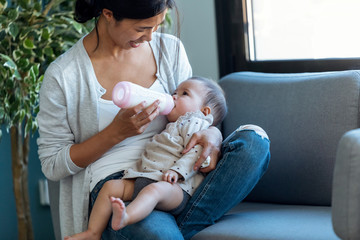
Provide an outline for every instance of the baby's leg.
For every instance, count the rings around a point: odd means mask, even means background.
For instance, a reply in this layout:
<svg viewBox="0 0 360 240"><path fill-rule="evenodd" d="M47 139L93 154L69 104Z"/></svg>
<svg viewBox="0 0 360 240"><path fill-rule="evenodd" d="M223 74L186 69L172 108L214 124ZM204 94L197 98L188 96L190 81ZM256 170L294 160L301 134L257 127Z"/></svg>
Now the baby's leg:
<svg viewBox="0 0 360 240"><path fill-rule="evenodd" d="M118 230L126 226L134 223L140 221L148 216L155 208L159 210L168 211L172 210L180 205L183 199L183 193L181 189L178 184L172 184L164 181L160 181L149 185L142 189L134 200L126 207L121 200L117 198L112 198L113 213L112 222L112 227L114 230Z"/></svg>
<svg viewBox="0 0 360 240"><path fill-rule="evenodd" d="M124 180L120 179L118 180L111 180L105 183L99 193L94 205L89 219L88 230L84 232L74 235L70 237L66 237L65 240L70 240L93 239L100 239L102 233L106 227L112 212L112 204L109 197L113 196L124 199L125 202L131 200L134 188L134 180Z"/></svg>

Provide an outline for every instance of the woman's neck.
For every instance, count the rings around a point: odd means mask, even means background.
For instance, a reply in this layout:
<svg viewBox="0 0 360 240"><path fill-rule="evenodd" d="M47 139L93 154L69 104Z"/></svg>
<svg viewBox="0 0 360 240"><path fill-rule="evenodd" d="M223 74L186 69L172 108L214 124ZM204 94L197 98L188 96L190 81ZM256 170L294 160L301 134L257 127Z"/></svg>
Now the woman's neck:
<svg viewBox="0 0 360 240"><path fill-rule="evenodd" d="M105 25L105 21L101 15L97 23L97 31L95 27L84 39L84 46L87 52L90 57L100 57L105 56L107 57L112 56L115 58L121 58L127 54L132 50L123 49L115 44L111 39L106 30Z"/></svg>

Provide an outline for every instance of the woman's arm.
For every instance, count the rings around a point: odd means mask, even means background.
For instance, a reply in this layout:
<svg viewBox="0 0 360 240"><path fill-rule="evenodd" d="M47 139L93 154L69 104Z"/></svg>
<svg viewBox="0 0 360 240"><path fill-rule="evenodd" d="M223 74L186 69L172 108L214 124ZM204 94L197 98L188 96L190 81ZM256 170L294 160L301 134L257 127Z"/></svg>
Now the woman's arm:
<svg viewBox="0 0 360 240"><path fill-rule="evenodd" d="M185 148L182 154L189 152L194 146L198 144L202 146L203 150L199 158L194 166L194 171L198 170L205 173L209 172L215 169L217 163L219 158L222 141L223 140L222 135L219 129L212 126L207 129L205 129L193 134L189 142ZM200 168L202 164L209 155L211 159L209 167L204 168Z"/></svg>
<svg viewBox="0 0 360 240"><path fill-rule="evenodd" d="M96 114L90 116L84 115L85 110L79 113L80 110L78 106L71 105L72 102L77 102L78 91L76 87L65 88L63 83L64 81L61 69L57 64L51 64L47 71L40 92L40 111L37 116L37 120L39 125L38 151L43 173L50 180L57 181L77 173L104 154L109 149L117 143L128 137L141 133L145 130L149 122L157 116L156 103L143 110L143 105L129 109L120 111L109 126L99 133L97 133L97 124L90 125L92 120L81 125L87 128L88 132L83 131L87 129L79 128L79 121L83 121L90 117L95 118ZM75 96L73 100L70 96Z"/></svg>
<svg viewBox="0 0 360 240"><path fill-rule="evenodd" d="M146 108L144 108L145 103L143 102L132 108L120 110L112 122L105 129L82 143L72 145L70 149L70 156L73 162L79 167L84 168L98 159L112 147L129 137L143 133L152 120L154 120L159 114L159 101L157 101Z"/></svg>

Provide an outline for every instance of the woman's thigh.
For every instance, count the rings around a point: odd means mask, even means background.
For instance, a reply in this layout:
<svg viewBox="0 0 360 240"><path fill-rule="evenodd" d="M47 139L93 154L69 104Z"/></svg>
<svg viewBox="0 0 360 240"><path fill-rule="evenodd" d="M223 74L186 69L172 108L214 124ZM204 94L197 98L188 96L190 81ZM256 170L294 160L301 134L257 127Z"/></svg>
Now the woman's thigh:
<svg viewBox="0 0 360 240"><path fill-rule="evenodd" d="M184 210L177 218L178 225L185 239L189 239L199 231L212 224L247 196L262 176L266 170L270 159L269 140L259 135L253 130L234 131L223 143L222 148L222 156L217 165L216 169L209 173L192 197Z"/></svg>
<svg viewBox="0 0 360 240"><path fill-rule="evenodd" d="M154 210L150 215L143 220L134 224L127 226L121 230L117 231L112 230L110 221L102 235L102 239L107 240L162 240L166 239L177 240L182 240L184 239L177 225L174 217L170 214L162 211Z"/></svg>

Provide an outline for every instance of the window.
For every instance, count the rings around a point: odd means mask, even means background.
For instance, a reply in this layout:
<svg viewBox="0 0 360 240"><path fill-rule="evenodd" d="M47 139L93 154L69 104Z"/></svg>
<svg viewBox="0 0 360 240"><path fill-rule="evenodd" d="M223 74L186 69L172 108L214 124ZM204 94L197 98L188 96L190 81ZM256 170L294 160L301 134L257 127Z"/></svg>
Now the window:
<svg viewBox="0 0 360 240"><path fill-rule="evenodd" d="M349 58L353 58L360 57L360 0L295 0L246 0L246 18L248 29L249 47L250 61L265 60L304 59Z"/></svg>
<svg viewBox="0 0 360 240"><path fill-rule="evenodd" d="M221 75L234 71L248 70L253 71L276 72L293 72L360 69L360 13L360 0L236 0L216 0L220 64Z"/></svg>

